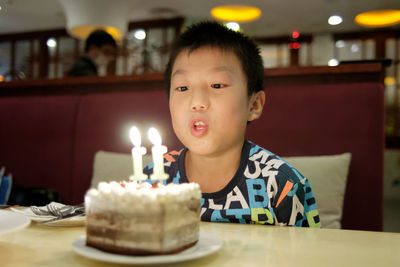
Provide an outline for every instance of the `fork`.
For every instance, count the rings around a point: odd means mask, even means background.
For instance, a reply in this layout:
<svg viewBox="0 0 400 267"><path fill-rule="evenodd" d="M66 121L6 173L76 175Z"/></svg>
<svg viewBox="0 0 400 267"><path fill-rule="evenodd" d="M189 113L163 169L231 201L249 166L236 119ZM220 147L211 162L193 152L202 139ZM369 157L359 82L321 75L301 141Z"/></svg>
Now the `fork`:
<svg viewBox="0 0 400 267"><path fill-rule="evenodd" d="M36 206L30 206L31 211L36 215L40 216L51 215L48 210L45 210L40 208Z"/></svg>
<svg viewBox="0 0 400 267"><path fill-rule="evenodd" d="M69 205L61 207L56 207L53 205L46 205L47 209L50 214L57 217L61 217L66 215L72 212L74 208L74 207Z"/></svg>
<svg viewBox="0 0 400 267"><path fill-rule="evenodd" d="M72 209L71 213L81 213L85 212L85 207L84 203L74 206L71 207L73 207L73 211Z"/></svg>
<svg viewBox="0 0 400 267"><path fill-rule="evenodd" d="M68 205L60 207L57 207L53 205L49 204L47 206L46 204L46 209L40 208L36 206L30 206L31 211L36 215L41 216L46 216L50 215L58 217L59 216L65 215L71 213L80 213L84 212L84 204L82 204L74 206Z"/></svg>

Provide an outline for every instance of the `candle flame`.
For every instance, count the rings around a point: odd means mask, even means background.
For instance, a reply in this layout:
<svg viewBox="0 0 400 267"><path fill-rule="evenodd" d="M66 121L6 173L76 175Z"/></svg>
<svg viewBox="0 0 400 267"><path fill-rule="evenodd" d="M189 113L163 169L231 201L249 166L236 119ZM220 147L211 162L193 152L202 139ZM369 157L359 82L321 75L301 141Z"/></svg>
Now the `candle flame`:
<svg viewBox="0 0 400 267"><path fill-rule="evenodd" d="M139 147L141 146L141 136L139 131L137 127L136 126L132 126L129 133L131 141L134 146Z"/></svg>
<svg viewBox="0 0 400 267"><path fill-rule="evenodd" d="M151 127L148 132L148 136L151 142L155 145L160 145L162 144L162 140L160 135L157 130L153 127Z"/></svg>

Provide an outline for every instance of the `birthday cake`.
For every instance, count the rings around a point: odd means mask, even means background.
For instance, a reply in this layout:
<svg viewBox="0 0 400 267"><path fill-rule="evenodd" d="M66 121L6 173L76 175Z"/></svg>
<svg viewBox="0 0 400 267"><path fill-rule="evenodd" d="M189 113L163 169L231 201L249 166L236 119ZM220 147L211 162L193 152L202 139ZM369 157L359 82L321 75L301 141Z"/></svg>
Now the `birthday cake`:
<svg viewBox="0 0 400 267"><path fill-rule="evenodd" d="M198 184L194 183L164 185L157 183L152 185L146 182L129 181L131 182L101 182L96 189L92 188L85 194L86 220L86 244L101 250L114 253L132 255L142 255L169 254L181 251L193 245L198 241L199 233L201 191Z"/></svg>

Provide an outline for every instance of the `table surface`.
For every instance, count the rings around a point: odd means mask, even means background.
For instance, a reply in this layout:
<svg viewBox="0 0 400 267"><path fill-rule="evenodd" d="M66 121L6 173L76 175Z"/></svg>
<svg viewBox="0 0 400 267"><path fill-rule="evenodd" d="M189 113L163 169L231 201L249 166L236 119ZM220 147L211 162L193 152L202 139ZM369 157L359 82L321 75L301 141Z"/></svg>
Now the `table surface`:
<svg viewBox="0 0 400 267"><path fill-rule="evenodd" d="M273 266L370 266L400 266L400 233L393 233L324 229L317 229L271 226L257 225L247 225L228 223L211 223L201 222L201 231L217 236L225 242L222 248L214 254L199 259L178 264L176 266ZM85 234L85 227L61 227L37 225L32 223L29 227L13 232L0 235L0 266L115 266L111 264L92 260L76 254L72 249L71 243L80 236Z"/></svg>

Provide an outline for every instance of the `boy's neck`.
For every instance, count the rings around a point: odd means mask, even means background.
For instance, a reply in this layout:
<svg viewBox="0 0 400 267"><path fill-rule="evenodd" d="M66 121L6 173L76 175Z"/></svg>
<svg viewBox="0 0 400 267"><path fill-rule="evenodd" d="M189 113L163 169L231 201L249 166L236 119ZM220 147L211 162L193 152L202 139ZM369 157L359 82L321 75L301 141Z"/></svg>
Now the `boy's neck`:
<svg viewBox="0 0 400 267"><path fill-rule="evenodd" d="M213 193L222 190L231 180L234 176L240 164L241 154L243 144L231 148L220 155L210 157L195 154L188 150L185 157L185 170L187 178L190 182L194 182L199 183L202 193Z"/></svg>

